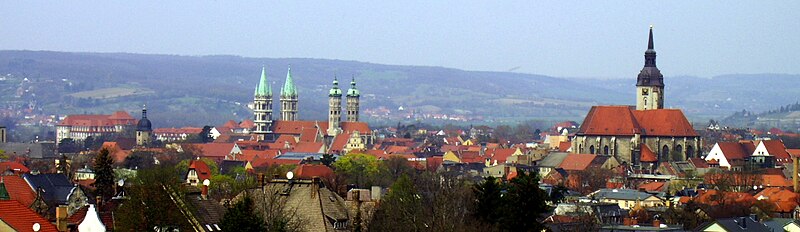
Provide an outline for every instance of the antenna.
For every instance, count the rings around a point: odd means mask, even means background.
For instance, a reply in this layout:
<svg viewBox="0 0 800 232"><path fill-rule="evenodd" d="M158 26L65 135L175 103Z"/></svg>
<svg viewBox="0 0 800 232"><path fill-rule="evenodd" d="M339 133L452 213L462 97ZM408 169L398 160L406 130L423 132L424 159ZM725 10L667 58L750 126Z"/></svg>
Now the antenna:
<svg viewBox="0 0 800 232"><path fill-rule="evenodd" d="M291 180L294 176L293 172L289 171L286 175L287 179Z"/></svg>

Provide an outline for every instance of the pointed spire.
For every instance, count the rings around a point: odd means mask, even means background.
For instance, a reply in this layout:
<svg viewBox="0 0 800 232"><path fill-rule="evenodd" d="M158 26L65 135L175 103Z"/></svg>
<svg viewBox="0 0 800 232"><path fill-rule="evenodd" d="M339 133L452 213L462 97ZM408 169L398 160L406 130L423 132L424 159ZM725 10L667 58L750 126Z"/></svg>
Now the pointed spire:
<svg viewBox="0 0 800 232"><path fill-rule="evenodd" d="M347 96L353 97L357 97L361 95L360 94L356 87L356 83L353 75L350 85L351 85L350 89L347 92Z"/></svg>
<svg viewBox="0 0 800 232"><path fill-rule="evenodd" d="M281 96L288 97L296 97L297 95L297 90L295 85L294 84L293 79L291 73L291 66L289 66L287 73L286 80L283 87L281 94Z"/></svg>
<svg viewBox="0 0 800 232"><path fill-rule="evenodd" d="M270 85L267 80L267 78L266 71L264 66L262 66L262 71L260 79L259 84L258 84L254 94L256 96L272 96L271 86Z"/></svg>
<svg viewBox="0 0 800 232"><path fill-rule="evenodd" d="M650 25L649 36L648 46L648 50L654 50L653 35L653 25Z"/></svg>
<svg viewBox="0 0 800 232"><path fill-rule="evenodd" d="M142 118L145 119L147 118L146 113L147 113L146 104L143 105L142 114Z"/></svg>

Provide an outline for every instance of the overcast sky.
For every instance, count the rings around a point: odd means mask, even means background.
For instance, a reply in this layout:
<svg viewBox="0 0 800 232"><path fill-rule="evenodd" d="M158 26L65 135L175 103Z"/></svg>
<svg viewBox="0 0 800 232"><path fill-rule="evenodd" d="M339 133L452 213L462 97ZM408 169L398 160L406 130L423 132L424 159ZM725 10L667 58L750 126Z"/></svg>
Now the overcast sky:
<svg viewBox="0 0 800 232"><path fill-rule="evenodd" d="M691 75L706 77L724 74L749 73L800 73L800 63L795 56L800 52L800 1L752 1L746 2L680 1L582 1L578 2L506 1L496 5L494 1L375 1L362 2L342 1L100 1L1 1L0 6L0 50L37 50L207 55L221 54L277 58L289 57L351 60L388 64L440 66L469 70L508 71L570 77L635 78L643 63L643 53L646 48L648 26L653 23L659 67L666 76Z"/></svg>

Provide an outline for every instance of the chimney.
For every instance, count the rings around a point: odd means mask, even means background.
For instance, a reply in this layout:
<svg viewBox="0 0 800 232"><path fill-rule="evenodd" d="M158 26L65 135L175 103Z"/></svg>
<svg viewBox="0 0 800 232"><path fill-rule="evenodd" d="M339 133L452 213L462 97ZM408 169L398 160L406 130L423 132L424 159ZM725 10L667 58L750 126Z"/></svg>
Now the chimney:
<svg viewBox="0 0 800 232"><path fill-rule="evenodd" d="M661 223L660 220L656 219L654 219L653 222L653 227L660 228Z"/></svg>
<svg viewBox="0 0 800 232"><path fill-rule="evenodd" d="M207 185L203 185L202 188L201 193L201 197L203 200L207 200L208 196L208 187Z"/></svg>
<svg viewBox="0 0 800 232"><path fill-rule="evenodd" d="M56 209L56 226L58 231L63 232L67 231L67 206L58 206Z"/></svg>

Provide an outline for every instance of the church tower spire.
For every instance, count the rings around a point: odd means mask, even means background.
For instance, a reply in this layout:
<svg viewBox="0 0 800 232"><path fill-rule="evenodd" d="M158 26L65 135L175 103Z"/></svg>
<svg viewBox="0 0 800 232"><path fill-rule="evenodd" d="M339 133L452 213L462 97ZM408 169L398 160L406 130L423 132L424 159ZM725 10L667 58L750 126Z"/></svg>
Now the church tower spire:
<svg viewBox="0 0 800 232"><path fill-rule="evenodd" d="M645 63L643 68L640 72L637 79L637 90L636 109L639 110L662 109L664 105L664 87L663 76L660 71L656 66L656 51L654 50L653 33L653 28L651 24L649 32L648 46L644 56L645 58Z"/></svg>
<svg viewBox="0 0 800 232"><path fill-rule="evenodd" d="M272 121L272 93L271 86L268 81L265 67L262 67L262 71L260 80L255 90L254 97L254 103L253 108L255 129L254 127L252 133L256 135L256 139L260 141L265 139L267 134L271 133Z"/></svg>
<svg viewBox="0 0 800 232"><path fill-rule="evenodd" d="M347 96L346 99L347 103L346 108L347 106L347 111L346 118L347 122L355 122L359 121L359 115L360 95L360 91L356 88L356 84L354 76L350 84L350 88L347 92Z"/></svg>
<svg viewBox="0 0 800 232"><path fill-rule="evenodd" d="M341 130L340 128L341 116L341 110L342 92L338 85L338 80L334 75L333 85L329 92L329 112L328 127L327 134L330 136L334 136L338 135Z"/></svg>
<svg viewBox="0 0 800 232"><path fill-rule="evenodd" d="M292 77L291 71L291 67L289 67L284 85L281 91L280 101L281 105L281 120L288 121L293 121L297 120L297 116L298 108L297 104L298 102L298 95L297 90Z"/></svg>
<svg viewBox="0 0 800 232"><path fill-rule="evenodd" d="M149 145L151 140L152 128L150 120L147 117L147 111L146 106L143 106L142 111L142 118L138 121L136 129L136 142L138 146L145 146Z"/></svg>

